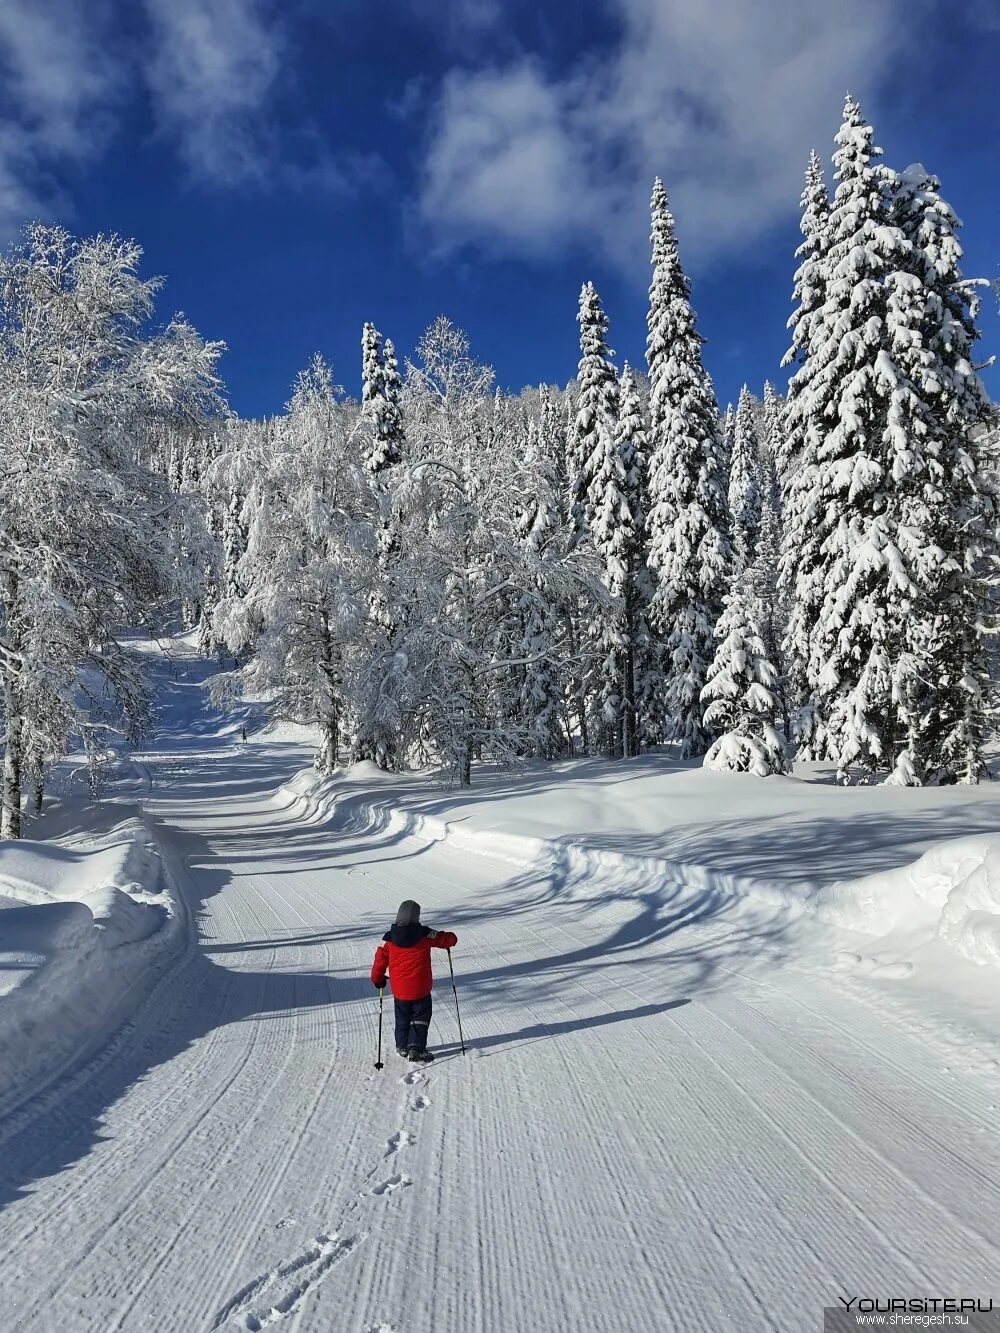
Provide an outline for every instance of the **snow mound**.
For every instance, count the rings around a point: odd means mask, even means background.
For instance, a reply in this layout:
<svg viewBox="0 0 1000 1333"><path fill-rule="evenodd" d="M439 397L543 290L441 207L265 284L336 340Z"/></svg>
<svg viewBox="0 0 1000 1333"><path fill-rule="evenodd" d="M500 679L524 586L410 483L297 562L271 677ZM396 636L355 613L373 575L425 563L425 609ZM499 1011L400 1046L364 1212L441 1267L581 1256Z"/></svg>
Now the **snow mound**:
<svg viewBox="0 0 1000 1333"><path fill-rule="evenodd" d="M566 820L562 826L581 830L570 834L540 833L520 833L497 826L502 799L485 799L471 813L464 806L454 819L405 807L406 795L398 778L365 761L324 779L306 769L274 793L273 800L311 823L329 822L342 833L378 832L419 836L433 843L445 839L457 849L536 870L539 876L555 876L564 887L598 881L638 894L670 888L727 902L731 911L791 920L812 918L828 926L879 937L897 936L911 944L938 942L977 964L1000 966L1000 837L988 833L937 842L911 864L825 885L805 876L797 880L711 864L663 851L635 853L589 845L586 821ZM876 962L866 971L889 980L908 975L912 966ZM561 795L553 803L561 812L566 798ZM409 795L417 794L418 783L411 783Z"/></svg>
<svg viewBox="0 0 1000 1333"><path fill-rule="evenodd" d="M851 882L833 885L823 893L818 906L822 915L836 925L882 936L900 930L926 932L977 964L1000 966L1000 838L981 835L938 843L911 864L892 871L882 872Z"/></svg>
<svg viewBox="0 0 1000 1333"><path fill-rule="evenodd" d="M182 920L151 832L139 819L128 819L97 839L74 846L28 841L0 843L0 1112L6 1112L67 1066L91 1052L122 1023L183 939Z"/></svg>

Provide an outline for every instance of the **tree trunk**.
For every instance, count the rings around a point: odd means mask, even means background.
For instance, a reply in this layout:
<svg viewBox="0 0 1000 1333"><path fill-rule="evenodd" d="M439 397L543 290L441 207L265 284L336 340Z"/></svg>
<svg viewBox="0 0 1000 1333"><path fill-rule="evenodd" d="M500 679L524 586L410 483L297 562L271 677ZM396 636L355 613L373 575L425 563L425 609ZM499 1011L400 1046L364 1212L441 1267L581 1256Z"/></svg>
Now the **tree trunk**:
<svg viewBox="0 0 1000 1333"><path fill-rule="evenodd" d="M625 758L633 757L639 753L635 681L635 645L636 641L637 601L633 574L629 580L626 592L626 643L622 665L623 753Z"/></svg>
<svg viewBox="0 0 1000 1333"><path fill-rule="evenodd" d="M21 835L21 780L22 758L22 722L19 710L16 689L7 681L4 691L6 726L6 742L4 760L2 801L2 818L0 822L0 839L18 839Z"/></svg>
<svg viewBox="0 0 1000 1333"><path fill-rule="evenodd" d="M325 720L321 725L321 742L316 761L316 769L324 776L329 776L336 768L339 756L339 723L336 713L332 717Z"/></svg>

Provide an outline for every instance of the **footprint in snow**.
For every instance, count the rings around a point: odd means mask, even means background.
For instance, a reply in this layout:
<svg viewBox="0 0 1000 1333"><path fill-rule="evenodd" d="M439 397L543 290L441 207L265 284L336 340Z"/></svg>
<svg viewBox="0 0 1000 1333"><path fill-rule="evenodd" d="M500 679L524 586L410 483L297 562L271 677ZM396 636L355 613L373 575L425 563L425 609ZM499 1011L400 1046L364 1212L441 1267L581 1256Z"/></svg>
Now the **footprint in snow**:
<svg viewBox="0 0 1000 1333"><path fill-rule="evenodd" d="M370 1194L377 1197L389 1196L397 1190L411 1186L413 1182L410 1178L402 1174L396 1174L372 1188Z"/></svg>
<svg viewBox="0 0 1000 1333"><path fill-rule="evenodd" d="M292 1216L286 1216L278 1221L275 1225L275 1229L285 1229L295 1224L296 1219Z"/></svg>
<svg viewBox="0 0 1000 1333"><path fill-rule="evenodd" d="M400 1129L388 1139L383 1159L383 1161L393 1156L401 1149L414 1143L416 1138L408 1131L404 1129Z"/></svg>
<svg viewBox="0 0 1000 1333"><path fill-rule="evenodd" d="M425 1078L422 1070L416 1070L411 1070L400 1079L400 1082L409 1086L422 1082Z"/></svg>
<svg viewBox="0 0 1000 1333"><path fill-rule="evenodd" d="M413 1111L419 1111L427 1108L430 1104L430 1099L423 1095L418 1095L409 1102L409 1109Z"/></svg>
<svg viewBox="0 0 1000 1333"><path fill-rule="evenodd" d="M913 971L913 964L906 961L899 961L895 962L876 964L872 969L870 974L872 977L890 980L898 980L903 979L911 975Z"/></svg>

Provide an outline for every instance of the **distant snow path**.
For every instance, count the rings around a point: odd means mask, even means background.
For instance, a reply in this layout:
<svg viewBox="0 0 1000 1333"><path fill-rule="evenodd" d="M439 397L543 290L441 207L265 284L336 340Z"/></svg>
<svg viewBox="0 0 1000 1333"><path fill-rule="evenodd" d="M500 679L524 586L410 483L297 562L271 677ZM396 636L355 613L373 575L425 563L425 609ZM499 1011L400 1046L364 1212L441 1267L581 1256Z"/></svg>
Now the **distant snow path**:
<svg viewBox="0 0 1000 1333"><path fill-rule="evenodd" d="M0 1327L33 1333L163 1329L460 1333L648 1329L795 1331L821 1326L820 1310L842 1295L992 1295L1000 1246L1000 1161L990 1081L935 1067L926 1046L827 978L787 964L751 965L766 945L691 896L648 942L643 903L588 913L509 864L369 824L340 833L302 824L267 798L302 758L284 747L222 748L207 726L190 740L177 722L160 755L149 756L155 814L198 929L197 943L105 1053L0 1127ZM387 1014L384 1072L375 1073L375 998L367 977L374 943L404 895L422 902L425 920L460 933L455 956L469 1055L459 1055L450 987L440 962L431 1039L441 1058L423 1070L396 1057Z"/></svg>

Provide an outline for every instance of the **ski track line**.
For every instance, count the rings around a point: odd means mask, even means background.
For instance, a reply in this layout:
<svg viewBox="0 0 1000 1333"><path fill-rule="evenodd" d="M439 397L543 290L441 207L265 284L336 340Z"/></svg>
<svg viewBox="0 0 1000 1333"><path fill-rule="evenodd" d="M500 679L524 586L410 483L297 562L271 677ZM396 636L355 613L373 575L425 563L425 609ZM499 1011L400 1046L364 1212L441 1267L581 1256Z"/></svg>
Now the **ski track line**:
<svg viewBox="0 0 1000 1333"><path fill-rule="evenodd" d="M328 1276L333 1267L360 1245L370 1233L362 1232L341 1241L342 1222L332 1235L321 1235L301 1254L263 1273L242 1288L217 1314L211 1326L212 1333L235 1320L249 1333L254 1333L301 1311L311 1290ZM415 1143L415 1137L404 1127L396 1131L386 1142L381 1156L368 1171L362 1182L367 1187L384 1163ZM408 1176L397 1173L373 1188L362 1188L344 1213L349 1214L357 1210L359 1199L385 1197L414 1183ZM264 1296L291 1276L294 1280L276 1300Z"/></svg>
<svg viewBox="0 0 1000 1333"><path fill-rule="evenodd" d="M146 1201L149 1190L161 1173L164 1162L177 1160L180 1155L202 1146L202 1139L210 1152L211 1166L195 1175L199 1182L199 1198L207 1192L203 1183L207 1173L210 1185L222 1170L209 1135L220 1133L214 1122L221 1103L230 1093L258 1055L259 1030L264 1026L259 1016L255 1021L255 1031L243 1048L240 1058L230 1077L217 1090L212 1098L202 1102L199 1113L192 1125L186 1126L174 1136L174 1146L162 1154L153 1169L147 1172L137 1192L123 1192L129 1201L115 1212L111 1219L91 1233L81 1248L86 1258L84 1262L90 1266L96 1253L106 1253L112 1258L110 1242L123 1223L127 1223ZM79 1277L75 1269L45 1293L46 1304L56 1301L70 1277ZM127 1128L123 1139L146 1140L146 1127L141 1124ZM260 983L261 999L265 993L273 966L273 957L266 973L262 975ZM154 1218L162 1219L164 1210L162 1197L154 1208ZM147 1235L149 1245L155 1232L147 1229L140 1233ZM226 1134L221 1141L232 1143L234 1136ZM251 1125L259 1113L259 1109L251 1119ZM172 1097L163 1101L172 1105ZM113 1262L108 1266L114 1271ZM175 1229L174 1240L179 1232Z"/></svg>
<svg viewBox="0 0 1000 1333"><path fill-rule="evenodd" d="M919 1059L910 1065L902 1065L884 1050L873 1047L864 1038L841 1026L826 1014L820 1014L801 999L774 982L748 974L739 973L719 963L721 969L741 977L758 988L779 995L784 1003L791 1003L812 1017L819 1027L834 1031L848 1044L864 1051L874 1065L889 1065L900 1082L907 1082L920 1089L921 1096L946 1110L951 1109L941 1096L940 1083L926 1079ZM892 1025L885 1023L881 1014L873 1013L871 1004L854 996L844 994L839 987L830 986L829 990L837 999L862 1008L883 1027L909 1040L905 1027L894 1014ZM966 1103L962 1108L966 1118L974 1120L984 1129L991 1131L995 1128L995 1121ZM806 975L806 985L813 985L814 981ZM829 1003L829 993L824 999Z"/></svg>
<svg viewBox="0 0 1000 1333"><path fill-rule="evenodd" d="M881 1166L905 1185L906 1191L923 1195L923 1191L908 1177L889 1163L873 1146L862 1139L825 1104L776 1066L787 1094L790 1089L795 1098L804 1094L818 1110L819 1118L832 1120L845 1135L812 1133L811 1141L817 1151L831 1160L831 1167L822 1166L815 1152L807 1151L802 1140L784 1121L790 1118L789 1103L771 1092L770 1080L759 1080L758 1094L748 1091L746 1084L732 1070L725 1068L705 1041L694 1047L704 1059L716 1067L720 1075L772 1130L772 1137L781 1138L793 1153L824 1186L827 1193L838 1196L863 1228L869 1232L879 1247L890 1251L886 1258L895 1258L899 1266L906 1269L914 1290L922 1288L928 1272L933 1272L941 1248L939 1233L927 1238L928 1251L921 1266L891 1238L890 1229L863 1209L837 1181L859 1179L874 1182L877 1176L859 1171L856 1159L844 1146L843 1137L849 1138L876 1167ZM900 1212L898 1198L873 1199L870 1183L866 1188L866 1203L882 1212L890 1225ZM751 1040L743 1039L756 1058L736 1062L736 1069L747 1070L746 1081L758 1074L763 1053ZM705 1007L701 1010L725 1030L727 1026ZM876 1272L884 1273L892 1270L884 1263ZM850 1271L857 1280L860 1271L854 1265ZM755 1152L759 1152L763 1144L755 1141ZM815 1130L815 1123L807 1119L805 1123ZM769 1101L770 1107L760 1100L761 1095ZM691 1034L685 1035L693 1043Z"/></svg>
<svg viewBox="0 0 1000 1333"><path fill-rule="evenodd" d="M243 1256L248 1245L253 1241L255 1228L259 1226L265 1210L301 1146L309 1134L314 1118L325 1102L324 1093L327 1089L335 1069L339 1067L336 1006L318 1006L307 1012L307 1031L313 1029L322 1034L325 1024L324 1015L329 1009L332 1028L329 1040L318 1043L327 1054L325 1062L325 1073L319 1083L303 1123L293 1137L293 1141L284 1153L285 1171L273 1178L269 1188L257 1207L254 1226L243 1229L246 1240L231 1265L230 1272L235 1274L242 1265ZM252 885L243 879L249 890L273 908L274 897L266 897L255 877ZM328 975L333 969L329 942L321 942L324 959L324 969ZM299 908L293 907L301 925L308 930L317 924L306 917ZM283 890L280 900L290 906L287 895L291 883L283 880L276 880ZM298 945L299 952L316 949L317 945ZM296 893L296 898L308 906L307 899ZM300 958L297 962L303 964L308 960ZM273 883L268 878L264 884ZM294 972L287 974L294 978Z"/></svg>
<svg viewBox="0 0 1000 1333"><path fill-rule="evenodd" d="M759 1306L759 1301L754 1291L753 1285L737 1265L736 1270L741 1276L755 1303ZM796 1244L802 1244L802 1238L795 1233L786 1235L785 1240L790 1243L790 1252L794 1253ZM825 1269L828 1275L830 1270L813 1247L806 1242L806 1247L811 1250L814 1258L822 1269ZM603 996L598 996L588 988L584 989L604 1006L608 1003L607 990ZM635 994L629 987L623 985L614 987ZM668 1011L670 1017L676 1024L681 1022L673 1013ZM643 1030L643 1037L647 1044L652 1040ZM725 1247L725 1243L716 1228L715 1233ZM706 1219L706 1224L711 1231L710 1219ZM707 1116L709 1108L703 1106L703 1109ZM762 1185L762 1179L758 1179L758 1186ZM697 1198L693 1199L697 1207Z"/></svg>
<svg viewBox="0 0 1000 1333"><path fill-rule="evenodd" d="M594 1112L594 1095L592 1082L582 1082L575 1064L557 1043L566 1081L572 1085L574 1095L571 1100L582 1108L582 1130L584 1137L599 1137L601 1117ZM669 1259L665 1258L666 1268L666 1280L660 1283L655 1277L656 1269L649 1275L653 1288L650 1299L661 1303L666 1300L673 1283ZM716 1234L714 1238L722 1262L729 1264L732 1274L750 1291L754 1290L739 1266L732 1264L730 1252L723 1238ZM631 1210L629 1193L616 1188L613 1197L621 1217L628 1219ZM558 996L559 1014L567 1014L578 1021L581 1016L579 1010L569 1004L564 996ZM494 958L509 966L512 961L510 955L503 953L497 945L483 941ZM605 1273L601 1275L600 1287L605 1288L610 1285L612 1294L617 1295L618 1275ZM537 1025L546 1031L550 1024L541 1018ZM628 1279L629 1288L634 1287L634 1275L630 1272ZM589 997L593 994L587 987L579 986ZM714 1325L710 1322L704 1326L710 1330ZM691 1265L689 1258L685 1270Z"/></svg>
<svg viewBox="0 0 1000 1333"><path fill-rule="evenodd" d="M298 1120L295 1132L285 1140L276 1163L269 1163L269 1173L263 1172L251 1180L250 1188L239 1204L238 1215L243 1218L248 1207L252 1207L253 1227L244 1228L244 1234L251 1234L259 1224L264 1210L275 1193L309 1128L310 1123L329 1080L332 1064L325 1080L319 1084L303 1120ZM204 1181L185 1217L175 1229L173 1238L166 1251L160 1254L110 1328L114 1330L122 1327L125 1319L169 1257L174 1247L199 1213L204 1199L210 1196L219 1177L231 1165L239 1144L234 1141L225 1157ZM295 1010L292 1040L288 1043L286 1057L242 1133L250 1133L278 1093L282 1091L288 1067L296 1057L300 1024L303 1020L302 1010ZM262 1195L254 1206L253 1201L258 1191ZM196 1283L191 1289L196 1294L199 1288ZM304 951L300 945L296 951L301 955ZM313 1016L307 1012L306 1021Z"/></svg>
<svg viewBox="0 0 1000 1333"><path fill-rule="evenodd" d="M75 1172L67 1187L20 1236L13 1244L14 1252L23 1252L25 1245L41 1230L51 1231L53 1217L58 1221L66 1217L75 1198L89 1191L93 1184L107 1169L106 1162L93 1160L91 1155ZM131 1153L135 1156L141 1156L147 1169L141 1188L145 1189L162 1169L164 1163L169 1160L173 1150L161 1136L151 1133L148 1141L141 1134L127 1133L117 1139L110 1151L116 1156ZM211 1067L215 1046L222 1044L221 1032L217 1031L211 1037L207 1048L201 1051L192 1048L184 1053L188 1058L183 1087L194 1087L205 1066ZM180 1142L188 1131L180 1122L172 1098L160 1100L153 1110L172 1132L176 1141ZM65 1124L73 1131L75 1127L75 1107L62 1102L57 1108ZM150 1163L149 1141L161 1144L161 1153ZM48 1145L31 1165L34 1169L52 1150ZM235 984L235 977L226 994L227 1005L231 1000ZM155 1021L145 1034L148 1040L156 1026ZM124 1057L129 1053L124 1047L115 1053ZM202 1116L212 1108L205 1108L202 1101ZM102 1072L106 1066L103 1061L97 1072ZM238 1067L231 1076L235 1078L239 1071ZM56 1245L56 1252L61 1252L61 1245ZM146 1130L156 1130L155 1125Z"/></svg>
<svg viewBox="0 0 1000 1333"><path fill-rule="evenodd" d="M899 1121L906 1132L902 1135L887 1128L883 1135L890 1149L904 1142L919 1144L924 1141L935 1156L949 1168L944 1177L952 1185L954 1175L961 1175L965 1196L976 1200L976 1212L979 1213L984 1186L996 1197L1000 1197L995 1186L947 1145L940 1142L917 1125L894 1103L887 1101L866 1083L865 1097L868 1104L877 1108L887 1127L891 1121ZM946 1209L951 1215L952 1223L996 1251L999 1241L984 1235L953 1211L950 1205L937 1196L929 1196L916 1178L906 1175L906 1168L887 1156L867 1138L861 1138L858 1128L844 1120L843 1115L826 1100L822 1102L811 1088L807 1093L842 1125L845 1131L878 1155L887 1168L907 1181L914 1190L924 1195L932 1211ZM773 1054L713 1010L707 1010L717 1022L722 1023L772 1064L786 1081L790 1076ZM843 1085L843 1070L817 1051L810 1051L810 1059L829 1074L825 1081L827 1088L841 1089ZM773 1019L750 1005L742 1004L743 1008L753 1014L758 1025L763 1024L778 1034L777 1050L782 1050L781 1038L787 1036ZM841 1093L839 1099L850 1110L852 1101ZM869 1116L865 1116L866 1127L878 1124ZM927 1154L916 1152L915 1160L925 1161ZM795 1079L796 1085L802 1088L801 1080Z"/></svg>

